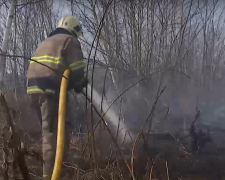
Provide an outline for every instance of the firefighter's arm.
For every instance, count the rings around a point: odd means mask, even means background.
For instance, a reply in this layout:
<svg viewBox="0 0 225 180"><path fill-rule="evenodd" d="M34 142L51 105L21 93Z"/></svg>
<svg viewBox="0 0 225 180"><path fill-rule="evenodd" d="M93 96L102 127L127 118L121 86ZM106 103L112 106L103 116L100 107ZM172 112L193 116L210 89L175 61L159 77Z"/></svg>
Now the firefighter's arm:
<svg viewBox="0 0 225 180"><path fill-rule="evenodd" d="M72 38L68 40L67 44L69 52L67 54L67 63L70 70L70 74L68 87L69 91L70 89L74 89L77 93L80 93L84 87L86 87L88 83L88 79L86 79L84 71L85 65L84 61L83 60L83 54L81 48L80 42L76 39L74 38Z"/></svg>

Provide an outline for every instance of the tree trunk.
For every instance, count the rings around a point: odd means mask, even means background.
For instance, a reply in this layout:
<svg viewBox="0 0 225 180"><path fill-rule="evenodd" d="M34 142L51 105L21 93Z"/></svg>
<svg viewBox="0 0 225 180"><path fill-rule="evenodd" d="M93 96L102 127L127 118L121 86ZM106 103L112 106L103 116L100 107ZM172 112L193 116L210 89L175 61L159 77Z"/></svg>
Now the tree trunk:
<svg viewBox="0 0 225 180"><path fill-rule="evenodd" d="M1 88L2 88L4 80L5 71L6 63L6 55L5 57L8 47L9 41L9 37L12 24L14 11L16 6L16 1L14 0L12 0L11 3L9 10L8 16L7 19L6 28L3 39L2 52L2 56L0 56L1 59L0 64L1 64L0 69L0 80Z"/></svg>

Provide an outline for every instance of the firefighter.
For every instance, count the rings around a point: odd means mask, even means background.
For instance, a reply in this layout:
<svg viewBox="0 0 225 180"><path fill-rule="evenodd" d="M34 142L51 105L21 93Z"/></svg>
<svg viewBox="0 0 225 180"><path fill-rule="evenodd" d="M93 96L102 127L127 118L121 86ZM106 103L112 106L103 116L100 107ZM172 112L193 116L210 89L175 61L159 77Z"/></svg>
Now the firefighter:
<svg viewBox="0 0 225 180"><path fill-rule="evenodd" d="M83 55L78 38L83 35L81 26L78 20L72 16L65 16L59 21L58 26L37 48L32 57L28 68L27 77L27 91L31 105L36 111L42 126L42 133L43 137L42 144L42 150L44 163L43 166L43 175L44 179L50 179L51 177L54 166L55 155L56 149L57 127L58 104L59 98L60 85L63 73L67 69L71 70L68 85L68 91L74 89L76 93L81 93L82 89L87 85L88 81L85 77L84 68L85 68L85 64L83 60ZM69 137L72 130L69 115L69 111L67 114L65 126L65 148L64 161L67 154L69 146Z"/></svg>

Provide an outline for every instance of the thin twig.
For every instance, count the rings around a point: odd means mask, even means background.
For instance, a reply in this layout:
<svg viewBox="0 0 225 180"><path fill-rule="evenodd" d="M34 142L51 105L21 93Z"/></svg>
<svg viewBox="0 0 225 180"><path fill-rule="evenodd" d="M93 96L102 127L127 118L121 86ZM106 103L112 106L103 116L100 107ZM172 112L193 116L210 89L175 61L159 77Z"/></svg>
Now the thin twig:
<svg viewBox="0 0 225 180"><path fill-rule="evenodd" d="M140 139L140 133L138 133L138 134L133 145L132 151L131 162L131 168L133 174L134 172L134 163L135 155L135 151L137 147L137 144Z"/></svg>
<svg viewBox="0 0 225 180"><path fill-rule="evenodd" d="M170 180L169 176L168 163L166 160L166 164L167 176L167 180Z"/></svg>
<svg viewBox="0 0 225 180"><path fill-rule="evenodd" d="M153 170L155 162L154 160L153 162L150 170L149 179L150 180L152 180Z"/></svg>

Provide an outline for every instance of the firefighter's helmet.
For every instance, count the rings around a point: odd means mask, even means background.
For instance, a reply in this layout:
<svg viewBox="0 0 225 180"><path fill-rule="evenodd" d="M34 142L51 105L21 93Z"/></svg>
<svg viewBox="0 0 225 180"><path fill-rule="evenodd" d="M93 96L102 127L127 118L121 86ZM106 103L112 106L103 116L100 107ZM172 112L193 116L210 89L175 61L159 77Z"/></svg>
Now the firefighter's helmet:
<svg viewBox="0 0 225 180"><path fill-rule="evenodd" d="M74 35L78 37L82 36L83 35L82 28L82 27L80 23L75 17L68 15L66 16L65 16L62 18L60 20L58 24L58 28L63 28L67 30L73 34Z"/></svg>

